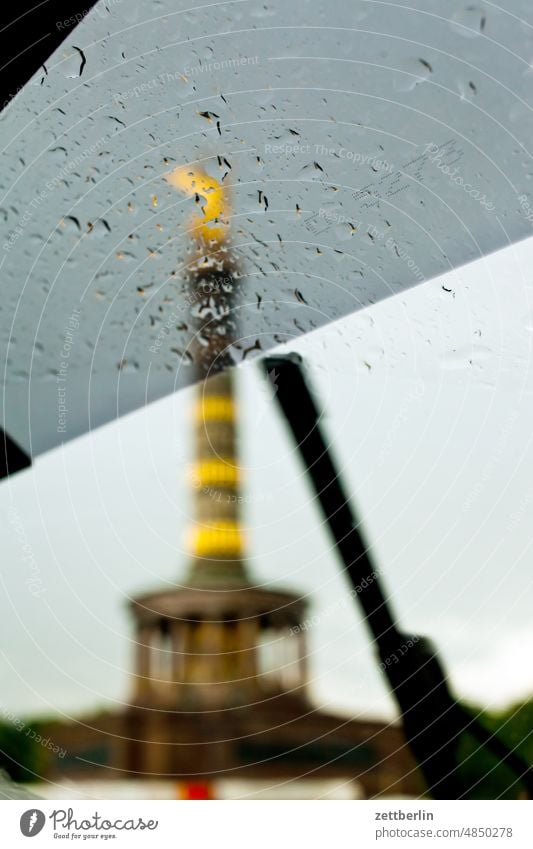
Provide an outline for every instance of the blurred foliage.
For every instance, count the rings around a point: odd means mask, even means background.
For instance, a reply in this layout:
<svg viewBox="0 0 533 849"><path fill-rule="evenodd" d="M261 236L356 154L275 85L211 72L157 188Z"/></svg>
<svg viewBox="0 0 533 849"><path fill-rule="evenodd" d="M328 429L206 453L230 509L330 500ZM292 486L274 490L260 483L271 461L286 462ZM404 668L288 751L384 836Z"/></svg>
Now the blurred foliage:
<svg viewBox="0 0 533 849"><path fill-rule="evenodd" d="M15 782L35 781L42 774L47 758L47 751L28 734L28 730L38 732L38 724L34 722L31 726L20 720L12 722L0 722L0 769L4 769Z"/></svg>
<svg viewBox="0 0 533 849"><path fill-rule="evenodd" d="M469 735L463 735L459 748L459 758L461 762L460 775L470 789L466 798L471 799L517 799L523 794L524 788L521 782L517 782L515 774L506 766L499 763L496 757ZM489 730L495 732L506 745L520 754L527 764L533 764L533 698L506 708L499 712L486 712L472 706L467 707L470 714L478 717L479 721Z"/></svg>

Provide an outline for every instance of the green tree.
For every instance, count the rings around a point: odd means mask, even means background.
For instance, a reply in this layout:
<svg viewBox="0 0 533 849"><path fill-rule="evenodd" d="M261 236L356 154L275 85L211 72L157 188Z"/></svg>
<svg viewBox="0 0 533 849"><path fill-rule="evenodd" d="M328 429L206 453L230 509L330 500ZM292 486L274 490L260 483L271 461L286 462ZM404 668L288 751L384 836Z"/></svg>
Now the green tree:
<svg viewBox="0 0 533 849"><path fill-rule="evenodd" d="M21 723L10 723L0 722L0 768L5 770L15 782L35 781L40 774L43 763L43 752L41 747L24 732L28 726Z"/></svg>
<svg viewBox="0 0 533 849"><path fill-rule="evenodd" d="M477 741L468 735L463 735L458 752L461 765L460 770L461 776L469 788L467 798L476 799L515 799L520 797L524 789L521 782L517 782L515 774L484 747L480 747ZM485 711L469 706L469 712L478 716L482 723L525 760L527 764L533 764L533 700L528 700L496 712Z"/></svg>

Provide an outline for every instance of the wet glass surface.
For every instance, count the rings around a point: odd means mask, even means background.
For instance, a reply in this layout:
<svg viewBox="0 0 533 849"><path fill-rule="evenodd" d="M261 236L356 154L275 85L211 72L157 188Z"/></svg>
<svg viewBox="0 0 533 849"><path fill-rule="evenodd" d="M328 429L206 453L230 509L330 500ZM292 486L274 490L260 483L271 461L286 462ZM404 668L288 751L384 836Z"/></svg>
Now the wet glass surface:
<svg viewBox="0 0 533 849"><path fill-rule="evenodd" d="M416 0L407 8L396 2L231 2L194 8L183 2L115 2L97 5L0 117L4 155L0 168L3 295L0 314L2 365L6 383L3 417L7 431L34 455L177 389L197 378L193 340L197 307L186 285L194 251L188 225L199 199L175 188L166 177L180 165L198 167L231 192L231 246L240 271L233 307L239 332L230 353L235 364L530 234L531 229L533 12L526 1L514 0L504 12L489 4Z"/></svg>

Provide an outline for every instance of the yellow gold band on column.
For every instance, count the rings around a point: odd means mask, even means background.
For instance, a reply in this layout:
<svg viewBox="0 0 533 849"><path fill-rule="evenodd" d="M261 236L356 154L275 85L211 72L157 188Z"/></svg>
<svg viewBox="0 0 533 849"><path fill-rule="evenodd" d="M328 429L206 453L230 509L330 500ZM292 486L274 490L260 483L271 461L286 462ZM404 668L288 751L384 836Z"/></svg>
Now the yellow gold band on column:
<svg viewBox="0 0 533 849"><path fill-rule="evenodd" d="M235 487L240 481L240 470L233 459L219 459L201 460L193 464L190 469L191 478L194 484L199 487L212 486L220 486Z"/></svg>
<svg viewBox="0 0 533 849"><path fill-rule="evenodd" d="M222 522L212 525L198 526L192 529L190 534L191 548L193 554L202 557L217 556L226 557L231 556L237 558L242 555L244 542L242 530L238 524L231 522Z"/></svg>
<svg viewBox="0 0 533 849"><path fill-rule="evenodd" d="M198 399L194 412L196 421L234 421L236 412L234 400L230 396L205 395Z"/></svg>

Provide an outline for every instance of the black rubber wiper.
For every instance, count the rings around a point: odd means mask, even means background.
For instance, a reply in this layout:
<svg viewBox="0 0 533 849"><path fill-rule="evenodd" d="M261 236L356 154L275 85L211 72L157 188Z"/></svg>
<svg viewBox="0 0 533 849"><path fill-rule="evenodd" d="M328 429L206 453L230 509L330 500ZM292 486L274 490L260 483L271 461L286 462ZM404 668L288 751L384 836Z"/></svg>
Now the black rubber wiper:
<svg viewBox="0 0 533 849"><path fill-rule="evenodd" d="M261 360L263 368L271 380L275 374L276 398L290 428L353 591L361 605L376 647L380 665L400 710L406 740L425 780L429 794L437 799L463 799L470 789L461 777L457 747L461 737L465 732L474 737L501 763L505 763L525 789L529 797L533 799L533 770L521 757L487 729L456 700L449 689L445 672L428 638L405 633L399 628L395 615L344 487L321 427L320 415L304 377L301 358L291 354L286 357L272 356Z"/></svg>

